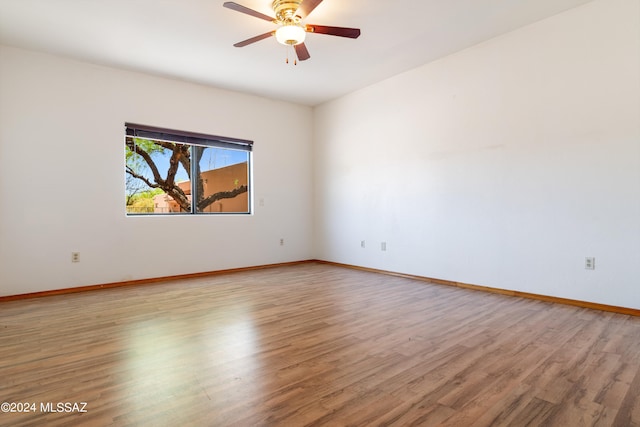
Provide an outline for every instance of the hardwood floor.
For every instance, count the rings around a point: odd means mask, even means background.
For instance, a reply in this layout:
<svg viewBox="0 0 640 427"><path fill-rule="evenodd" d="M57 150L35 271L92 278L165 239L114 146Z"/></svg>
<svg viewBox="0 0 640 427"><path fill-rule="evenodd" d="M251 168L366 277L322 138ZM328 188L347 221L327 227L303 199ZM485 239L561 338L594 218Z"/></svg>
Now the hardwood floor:
<svg viewBox="0 0 640 427"><path fill-rule="evenodd" d="M304 426L388 426L640 426L640 318L450 287L321 264L307 264L148 285L0 303L0 402L35 403L35 412L0 413L0 426L112 425L123 426ZM46 412L58 403L86 403L85 412Z"/></svg>

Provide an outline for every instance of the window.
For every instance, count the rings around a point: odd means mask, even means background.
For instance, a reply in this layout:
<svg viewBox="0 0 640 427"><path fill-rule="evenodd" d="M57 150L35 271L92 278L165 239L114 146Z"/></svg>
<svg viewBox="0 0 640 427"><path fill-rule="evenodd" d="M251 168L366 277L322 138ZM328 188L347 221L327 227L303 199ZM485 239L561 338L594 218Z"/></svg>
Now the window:
<svg viewBox="0 0 640 427"><path fill-rule="evenodd" d="M125 141L126 211L128 215L187 214L217 214L234 213L251 214L250 180L252 141L186 132L135 124L126 123Z"/></svg>

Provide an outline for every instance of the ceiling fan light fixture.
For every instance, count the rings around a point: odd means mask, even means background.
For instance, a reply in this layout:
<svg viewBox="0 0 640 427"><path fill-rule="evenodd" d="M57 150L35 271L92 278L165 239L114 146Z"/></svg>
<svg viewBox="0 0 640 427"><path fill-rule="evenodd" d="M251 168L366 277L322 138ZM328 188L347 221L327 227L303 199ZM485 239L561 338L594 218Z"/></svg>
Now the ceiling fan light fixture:
<svg viewBox="0 0 640 427"><path fill-rule="evenodd" d="M306 34L305 28L299 24L285 24L276 30L275 36L278 42L282 44L287 45L294 46L304 42Z"/></svg>

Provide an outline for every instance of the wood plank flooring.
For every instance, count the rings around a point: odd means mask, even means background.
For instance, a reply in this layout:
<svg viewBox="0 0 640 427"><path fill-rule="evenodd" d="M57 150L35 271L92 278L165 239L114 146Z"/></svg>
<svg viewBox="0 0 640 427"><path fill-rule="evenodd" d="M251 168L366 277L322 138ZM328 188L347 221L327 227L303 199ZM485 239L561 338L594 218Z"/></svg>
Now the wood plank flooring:
<svg viewBox="0 0 640 427"><path fill-rule="evenodd" d="M0 303L0 402L36 403L36 411L0 414L1 426L105 426L409 426L640 426L640 318L456 288L322 264L312 263L140 286ZM47 412L45 405L56 403L86 403L86 412Z"/></svg>

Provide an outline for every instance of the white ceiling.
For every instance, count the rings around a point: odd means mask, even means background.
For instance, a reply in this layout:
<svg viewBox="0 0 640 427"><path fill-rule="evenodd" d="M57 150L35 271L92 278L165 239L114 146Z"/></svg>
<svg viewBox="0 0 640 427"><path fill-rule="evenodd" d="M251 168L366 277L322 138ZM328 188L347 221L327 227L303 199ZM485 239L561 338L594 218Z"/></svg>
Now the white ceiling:
<svg viewBox="0 0 640 427"><path fill-rule="evenodd" d="M233 43L273 30L273 24L223 7L224 0L0 0L0 43L13 46L59 54L94 63L150 73L312 106L316 105L515 29L592 0L409 0L402 2L387 0L325 0L306 19L306 23L360 28L363 34L356 40L317 34L308 34L306 43L312 58L297 65L284 63L288 50L271 38L243 48L232 47ZM236 0L240 4L272 16L271 0Z"/></svg>

